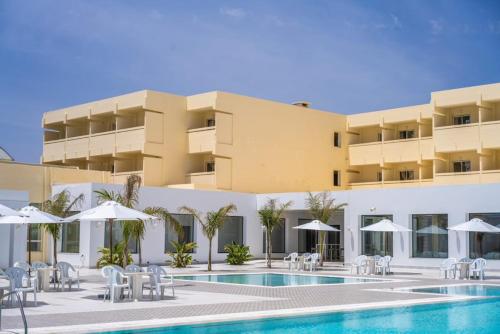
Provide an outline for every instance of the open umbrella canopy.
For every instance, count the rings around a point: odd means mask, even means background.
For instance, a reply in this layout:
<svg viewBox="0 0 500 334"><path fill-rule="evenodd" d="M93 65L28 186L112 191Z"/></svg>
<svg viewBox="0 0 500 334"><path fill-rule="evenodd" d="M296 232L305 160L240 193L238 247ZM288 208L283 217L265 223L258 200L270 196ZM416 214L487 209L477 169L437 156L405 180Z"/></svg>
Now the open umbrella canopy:
<svg viewBox="0 0 500 334"><path fill-rule="evenodd" d="M391 220L387 219L382 219L382 220L378 222L368 226L361 228L360 230L364 231L381 232L407 232L412 231L412 230L400 225L393 223Z"/></svg>
<svg viewBox="0 0 500 334"><path fill-rule="evenodd" d="M72 216L66 218L65 220L70 222L78 220L101 221L109 220L110 219L118 221L129 220L157 220L160 218L146 214L140 211L125 207L117 202L113 201L107 201L94 208L84 211Z"/></svg>
<svg viewBox="0 0 500 334"><path fill-rule="evenodd" d="M4 205L0 204L0 217L7 216L20 216L21 214L15 210L8 207Z"/></svg>
<svg viewBox="0 0 500 334"><path fill-rule="evenodd" d="M18 215L14 216L13 215L9 216L0 217L0 224L34 224L63 223L62 218L53 215L42 211L35 207L31 206L27 206L18 211Z"/></svg>
<svg viewBox="0 0 500 334"><path fill-rule="evenodd" d="M341 231L338 229L323 223L321 221L317 220L316 220L311 221L311 222L294 227L292 228L297 229L311 230L320 231Z"/></svg>
<svg viewBox="0 0 500 334"><path fill-rule="evenodd" d="M415 231L419 234L432 234L443 235L448 234L448 231L435 225L430 225Z"/></svg>
<svg viewBox="0 0 500 334"><path fill-rule="evenodd" d="M472 232L495 233L500 233L500 228L494 226L485 222L482 220L478 218L474 218L464 223L459 224L448 228L450 230L461 231Z"/></svg>

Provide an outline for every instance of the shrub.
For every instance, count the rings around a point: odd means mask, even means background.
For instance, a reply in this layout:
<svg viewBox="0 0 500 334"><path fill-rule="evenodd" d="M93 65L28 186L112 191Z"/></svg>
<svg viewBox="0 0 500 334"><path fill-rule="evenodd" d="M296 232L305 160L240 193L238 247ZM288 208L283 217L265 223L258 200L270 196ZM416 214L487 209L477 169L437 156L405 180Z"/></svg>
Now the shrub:
<svg viewBox="0 0 500 334"><path fill-rule="evenodd" d="M234 242L231 244L225 245L224 250L228 253L227 256L226 260L228 264L235 265L241 265L250 260L252 257L250 253L249 246L241 245L237 244Z"/></svg>
<svg viewBox="0 0 500 334"><path fill-rule="evenodd" d="M192 263L192 258L191 251L197 247L197 245L195 242L183 243L174 241L170 241L175 250L174 252L169 252L168 254L172 259L171 266L175 268L184 268Z"/></svg>
<svg viewBox="0 0 500 334"><path fill-rule="evenodd" d="M102 254L100 258L98 259L97 264L97 268L101 268L108 265L114 264L123 267L127 266L129 264L133 263L132 255L128 252L128 260L125 264L124 261L125 245L123 241L113 246L113 258L111 262L110 254L110 249L102 247L98 249L98 252Z"/></svg>

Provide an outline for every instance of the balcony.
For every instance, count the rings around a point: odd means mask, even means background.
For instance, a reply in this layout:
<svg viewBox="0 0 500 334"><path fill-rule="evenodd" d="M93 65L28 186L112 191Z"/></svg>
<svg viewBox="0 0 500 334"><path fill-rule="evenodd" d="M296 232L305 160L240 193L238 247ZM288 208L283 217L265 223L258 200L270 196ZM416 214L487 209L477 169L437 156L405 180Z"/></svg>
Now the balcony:
<svg viewBox="0 0 500 334"><path fill-rule="evenodd" d="M193 173L187 174L186 179L186 183L191 184L196 184L207 185L215 187L216 185L216 173L214 172L199 172L197 173Z"/></svg>
<svg viewBox="0 0 500 334"><path fill-rule="evenodd" d="M215 127L203 127L205 128L200 128L188 130L188 145L189 153L214 153L216 145L216 132Z"/></svg>
<svg viewBox="0 0 500 334"><path fill-rule="evenodd" d="M480 147L479 143L479 124L469 124L439 127L434 129L434 143L436 152L450 152L461 151L476 150Z"/></svg>
<svg viewBox="0 0 500 334"><path fill-rule="evenodd" d="M433 142L432 138L429 137L425 138L419 138L395 140L380 142L359 144L349 145L349 158L351 166L368 165L374 164L407 162L424 160L430 160L434 158Z"/></svg>
<svg viewBox="0 0 500 334"><path fill-rule="evenodd" d="M500 121L495 121L491 122L481 123L480 128L480 133L481 143L483 148L500 148Z"/></svg>
<svg viewBox="0 0 500 334"><path fill-rule="evenodd" d="M143 151L145 142L145 130L143 126L140 127L130 128L129 129L119 130L116 133L116 153L126 152Z"/></svg>
<svg viewBox="0 0 500 334"><path fill-rule="evenodd" d="M62 140L53 141L49 142L46 142L43 147L43 161L46 162L60 161L64 160L65 156L65 141L64 139Z"/></svg>

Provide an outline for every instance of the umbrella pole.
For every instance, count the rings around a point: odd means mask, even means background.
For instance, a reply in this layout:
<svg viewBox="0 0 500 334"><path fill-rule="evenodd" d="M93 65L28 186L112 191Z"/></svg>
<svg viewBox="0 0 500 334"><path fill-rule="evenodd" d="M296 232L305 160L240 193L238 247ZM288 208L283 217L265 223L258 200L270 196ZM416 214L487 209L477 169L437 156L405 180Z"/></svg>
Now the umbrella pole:
<svg viewBox="0 0 500 334"><path fill-rule="evenodd" d="M112 232L113 224L113 219L109 219L108 221L110 225L109 234L110 232L109 238L110 236L110 244L109 242L110 248L110 260L111 264L114 264L113 259L113 238L112 240L113 234L113 230Z"/></svg>
<svg viewBox="0 0 500 334"><path fill-rule="evenodd" d="M31 240L32 242L31 233L31 225L28 224L27 227L28 225L28 262L31 267Z"/></svg>

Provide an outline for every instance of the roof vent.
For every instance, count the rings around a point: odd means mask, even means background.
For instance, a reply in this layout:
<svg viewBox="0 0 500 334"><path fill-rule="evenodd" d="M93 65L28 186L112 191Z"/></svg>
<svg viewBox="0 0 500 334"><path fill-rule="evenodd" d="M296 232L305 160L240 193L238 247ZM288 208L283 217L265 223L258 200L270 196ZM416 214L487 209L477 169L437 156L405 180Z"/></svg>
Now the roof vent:
<svg viewBox="0 0 500 334"><path fill-rule="evenodd" d="M309 108L310 104L309 102L305 101L295 101L297 102L294 102L291 104L299 107Z"/></svg>

